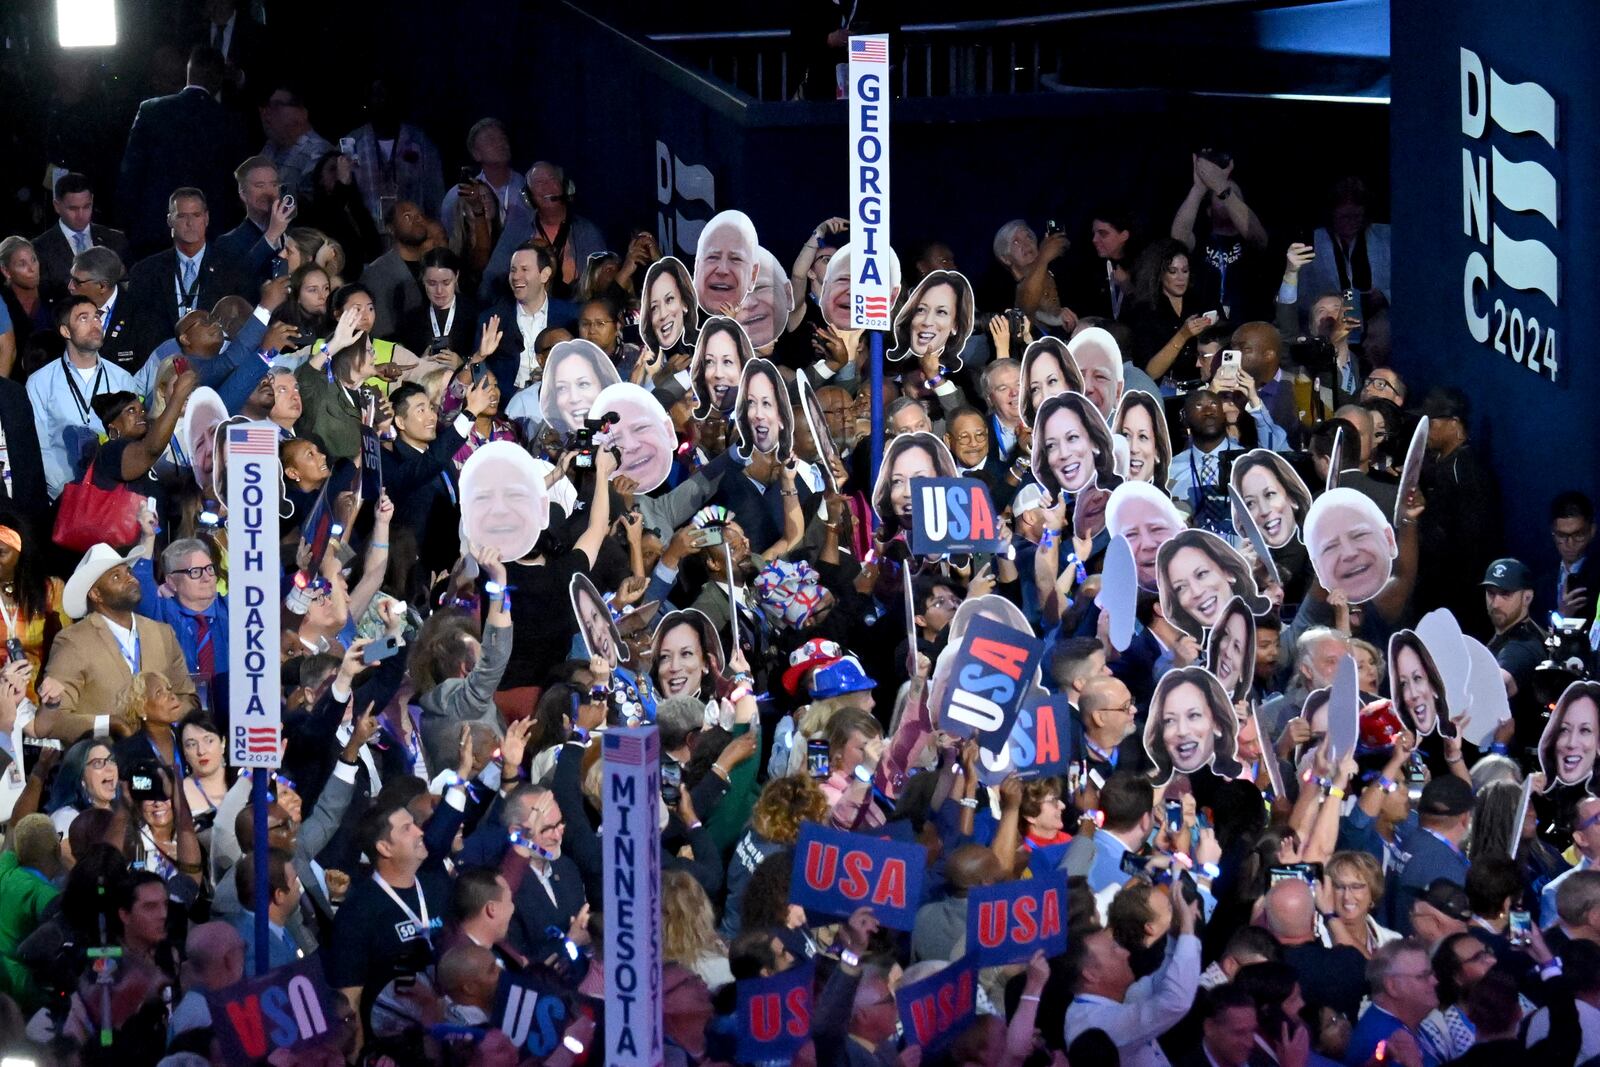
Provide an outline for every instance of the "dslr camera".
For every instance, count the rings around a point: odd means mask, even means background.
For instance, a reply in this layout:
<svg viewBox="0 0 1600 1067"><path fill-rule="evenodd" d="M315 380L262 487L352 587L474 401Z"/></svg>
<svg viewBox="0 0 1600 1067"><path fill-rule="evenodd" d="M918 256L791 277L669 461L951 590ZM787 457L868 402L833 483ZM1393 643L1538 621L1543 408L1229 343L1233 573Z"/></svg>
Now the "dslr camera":
<svg viewBox="0 0 1600 1067"><path fill-rule="evenodd" d="M620 417L614 412L608 412L596 417L586 417L582 426L572 431L565 442L564 449L575 454L573 465L575 469L593 469L597 447L595 440L597 435L605 433Z"/></svg>
<svg viewBox="0 0 1600 1067"><path fill-rule="evenodd" d="M1548 657L1536 667L1534 673L1534 691L1546 718L1563 692L1572 682L1589 679L1594 675L1591 668L1589 639L1584 629L1584 619L1564 617L1552 611L1549 619L1550 629L1544 641Z"/></svg>

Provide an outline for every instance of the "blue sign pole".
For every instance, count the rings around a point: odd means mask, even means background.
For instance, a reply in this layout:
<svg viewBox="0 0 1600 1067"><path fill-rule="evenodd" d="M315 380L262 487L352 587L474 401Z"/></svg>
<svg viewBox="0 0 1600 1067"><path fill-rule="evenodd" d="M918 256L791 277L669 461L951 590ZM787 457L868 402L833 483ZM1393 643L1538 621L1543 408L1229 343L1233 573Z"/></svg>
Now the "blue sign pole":
<svg viewBox="0 0 1600 1067"><path fill-rule="evenodd" d="M884 341L882 332L874 330L871 334L871 480L868 485L876 485L883 454L884 434L883 394L884 388ZM869 509L875 526L877 522L876 509Z"/></svg>
<svg viewBox="0 0 1600 1067"><path fill-rule="evenodd" d="M270 773L269 769L257 767L252 770L253 854L255 888L255 899L247 903L254 911L255 973L258 977L270 970L269 903L271 899L271 888L269 882L268 828L270 803L267 786Z"/></svg>

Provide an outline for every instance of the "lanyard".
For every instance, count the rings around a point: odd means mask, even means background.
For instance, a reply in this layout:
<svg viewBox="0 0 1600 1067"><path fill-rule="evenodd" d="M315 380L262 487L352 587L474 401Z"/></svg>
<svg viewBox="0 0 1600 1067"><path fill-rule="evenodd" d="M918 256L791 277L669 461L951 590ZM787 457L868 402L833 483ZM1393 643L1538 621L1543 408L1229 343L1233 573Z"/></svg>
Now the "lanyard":
<svg viewBox="0 0 1600 1067"><path fill-rule="evenodd" d="M193 309L197 306L198 291L201 283L201 273L202 265L200 260L194 260L195 272L194 283L186 290L182 280L183 261L181 255L175 265L175 272L174 277L178 308L178 312L180 316Z"/></svg>
<svg viewBox="0 0 1600 1067"><path fill-rule="evenodd" d="M114 631L112 635L122 656L128 665L132 673L135 677L140 673L141 651L141 641L136 622L132 629L133 637L131 653L128 647L124 645L120 637Z"/></svg>
<svg viewBox="0 0 1600 1067"><path fill-rule="evenodd" d="M1086 737L1084 739L1086 747L1102 761L1109 764L1115 771L1120 757L1120 749L1115 747L1109 752L1103 749L1090 739Z"/></svg>
<svg viewBox="0 0 1600 1067"><path fill-rule="evenodd" d="M433 325L433 331L436 338L449 336L455 315L458 301L453 301L449 309L444 323L442 327L438 324L437 310L430 305L429 309L430 321Z"/></svg>
<svg viewBox="0 0 1600 1067"><path fill-rule="evenodd" d="M90 426L93 415L90 403L99 393L104 377L104 364L97 360L96 373L90 389L89 397L86 401L77 383L77 371L70 362L69 357L64 355L62 359L63 373L84 426Z"/></svg>
<svg viewBox="0 0 1600 1067"><path fill-rule="evenodd" d="M373 879L420 932L422 937L431 943L431 931L428 907L420 878L416 880L415 887L417 894L420 917L406 904L380 874L374 872Z"/></svg>

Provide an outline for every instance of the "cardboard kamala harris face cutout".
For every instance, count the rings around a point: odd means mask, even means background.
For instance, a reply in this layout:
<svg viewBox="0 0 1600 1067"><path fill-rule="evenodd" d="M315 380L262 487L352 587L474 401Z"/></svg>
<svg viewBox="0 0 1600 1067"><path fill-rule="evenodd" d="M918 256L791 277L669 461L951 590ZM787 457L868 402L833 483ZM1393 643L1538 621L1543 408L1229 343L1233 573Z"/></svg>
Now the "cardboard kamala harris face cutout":
<svg viewBox="0 0 1600 1067"><path fill-rule="evenodd" d="M1231 471L1230 481L1270 549L1282 548L1298 535L1312 505L1311 493L1298 473L1278 453L1265 449L1255 449L1236 460ZM1241 527L1245 524L1236 516L1235 525Z"/></svg>
<svg viewBox="0 0 1600 1067"><path fill-rule="evenodd" d="M519 560L530 554L549 521L549 500L543 476L532 456L515 442L499 441L485 444L473 452L463 465L459 480L463 535L468 543L496 548L507 562Z"/></svg>
<svg viewBox="0 0 1600 1067"><path fill-rule="evenodd" d="M752 220L742 211L726 210L712 217L701 231L696 248L694 286L698 304L708 314L733 315L749 296L756 285L759 274L759 240Z"/></svg>
<svg viewBox="0 0 1600 1067"><path fill-rule="evenodd" d="M640 324L641 337L646 347L655 352L673 352L690 343L698 328L699 312L695 299L693 282L687 267L676 257L666 257L651 265L645 274L643 311Z"/></svg>
<svg viewBox="0 0 1600 1067"><path fill-rule="evenodd" d="M592 418L614 413L617 417L607 435L610 443L620 450L620 463L613 477L628 477L638 484L640 492L650 492L664 482L670 472L676 448L676 436L669 416L652 394L638 385L624 382L605 387L591 406Z"/></svg>
<svg viewBox="0 0 1600 1067"><path fill-rule="evenodd" d="M1397 550L1395 532L1388 519L1370 499L1355 489L1339 487L1327 491L1311 504L1304 526L1304 537L1318 581L1328 592L1343 591L1351 604L1364 603L1376 596L1390 579Z"/></svg>
<svg viewBox="0 0 1600 1067"><path fill-rule="evenodd" d="M763 358L755 358L744 366L735 407L738 414L737 429L741 447L748 453L753 450L776 455L781 462L787 463L793 458L794 432L794 414L785 384L774 364Z"/></svg>
<svg viewBox="0 0 1600 1067"><path fill-rule="evenodd" d="M1114 433L1124 438L1128 444L1128 476L1130 480L1149 483L1162 488L1167 486L1172 456L1172 450L1164 413L1160 400L1143 391L1133 390L1124 394L1117 407L1111 427Z"/></svg>
<svg viewBox="0 0 1600 1067"><path fill-rule="evenodd" d="M652 642L651 672L660 698L684 695L696 696L701 694L707 674L720 675L722 671L723 653L715 627L704 613L692 608L668 612L657 625Z"/></svg>
<svg viewBox="0 0 1600 1067"><path fill-rule="evenodd" d="M1098 410L1085 394L1068 391L1046 399L1041 405L1033 423L1032 470L1034 477L1052 500L1058 500L1063 492L1075 496L1097 485L1108 488L1115 484L1115 452L1110 429Z"/></svg>
<svg viewBox="0 0 1600 1067"><path fill-rule="evenodd" d="M937 358L941 367L953 371L962 367L960 355L972 334L975 316L973 291L965 276L956 271L936 270L924 277L901 307L894 321L895 349L888 354L891 361L922 360L931 356Z"/></svg>
<svg viewBox="0 0 1600 1067"><path fill-rule="evenodd" d="M582 573L573 575L569 583L569 596L573 611L584 646L590 657L600 656L614 669L627 657L628 649L604 599L588 577Z"/></svg>
<svg viewBox="0 0 1600 1067"><path fill-rule="evenodd" d="M1144 737L1146 751L1156 768L1152 776L1158 786L1170 780L1174 774L1192 774L1210 765L1215 773L1226 778L1236 777L1240 770L1237 755L1238 718L1220 681L1204 668L1193 666L1170 670L1160 678L1152 697Z"/></svg>
<svg viewBox="0 0 1600 1067"><path fill-rule="evenodd" d="M705 321L700 330L690 368L690 392L694 419L703 421L711 417L714 411L724 418L732 415L745 367L754 356L751 340L737 321L725 316L713 316Z"/></svg>
<svg viewBox="0 0 1600 1067"><path fill-rule="evenodd" d="M1064 342L1058 338L1048 336L1033 341L1027 346L1021 364L1021 386L1020 409L1023 420L1031 425L1041 404L1050 397L1067 391L1084 392L1082 377Z"/></svg>
<svg viewBox="0 0 1600 1067"><path fill-rule="evenodd" d="M1185 529L1162 545L1157 553L1157 584L1163 613L1170 622L1198 640L1219 623L1232 598L1239 597L1252 614L1265 614L1271 603L1259 593L1250 566L1239 553L1214 533L1197 529Z"/></svg>
<svg viewBox="0 0 1600 1067"><path fill-rule="evenodd" d="M1232 704L1247 698L1253 683L1256 631L1255 617L1241 597L1233 597L1224 608L1220 622L1210 630L1207 648L1207 668L1219 679Z"/></svg>
<svg viewBox="0 0 1600 1067"><path fill-rule="evenodd" d="M1388 668L1392 701L1406 726L1421 738L1436 732L1442 736L1452 738L1456 736L1456 727L1451 721L1452 712L1449 704L1448 689L1430 651L1414 630L1399 630L1390 637L1388 648Z"/></svg>
<svg viewBox="0 0 1600 1067"><path fill-rule="evenodd" d="M1600 681L1578 681L1569 685L1558 700L1540 739L1539 750L1540 763L1546 779L1546 792L1562 787L1587 785L1589 794L1600 795L1593 775L1600 738Z"/></svg>
<svg viewBox="0 0 1600 1067"><path fill-rule="evenodd" d="M1106 508L1106 526L1113 536L1120 536L1127 541L1135 563L1138 587L1147 592L1158 592L1158 552L1163 545L1185 529L1185 522L1162 486L1138 481L1125 481L1112 492Z"/></svg>
<svg viewBox="0 0 1600 1067"><path fill-rule="evenodd" d="M957 469L946 444L936 435L924 431L895 436L886 447L873 495L873 507L880 520L889 531L910 531L912 527L912 504L911 479L919 477L957 477Z"/></svg>
<svg viewBox="0 0 1600 1067"><path fill-rule="evenodd" d="M546 424L564 435L569 434L581 426L595 399L603 389L621 380L614 364L597 345L582 339L572 339L555 344L548 355L540 388L540 408Z"/></svg>

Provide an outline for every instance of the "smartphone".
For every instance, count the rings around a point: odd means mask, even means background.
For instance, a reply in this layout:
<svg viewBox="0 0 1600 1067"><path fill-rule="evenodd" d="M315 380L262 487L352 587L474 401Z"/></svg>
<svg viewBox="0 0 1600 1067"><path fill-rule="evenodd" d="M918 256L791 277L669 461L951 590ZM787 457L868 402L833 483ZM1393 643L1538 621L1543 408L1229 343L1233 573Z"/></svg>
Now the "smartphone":
<svg viewBox="0 0 1600 1067"><path fill-rule="evenodd" d="M486 360L472 364L471 375L471 386L478 386L485 378L488 372Z"/></svg>
<svg viewBox="0 0 1600 1067"><path fill-rule="evenodd" d="M1237 369L1241 365L1242 355L1241 351L1236 349L1226 349L1221 352L1220 361L1220 367L1226 367L1231 366Z"/></svg>
<svg viewBox="0 0 1600 1067"><path fill-rule="evenodd" d="M663 801L670 807L676 807L681 798L682 784L682 771L680 766L674 762L663 762L661 776L661 792Z"/></svg>
<svg viewBox="0 0 1600 1067"><path fill-rule="evenodd" d="M1206 319L1210 325L1214 325L1220 320L1221 316L1220 311L1216 310L1213 310L1203 313L1202 318Z"/></svg>
<svg viewBox="0 0 1600 1067"><path fill-rule="evenodd" d="M700 530L700 547L705 548L720 546L724 541L724 534L721 527L709 527Z"/></svg>
<svg viewBox="0 0 1600 1067"><path fill-rule="evenodd" d="M380 662L396 654L400 646L400 640L398 635L385 635L370 643L363 654L363 662L368 665Z"/></svg>
<svg viewBox="0 0 1600 1067"><path fill-rule="evenodd" d="M807 770L813 778L820 781L828 778L831 774L828 742L824 739L812 739L807 742Z"/></svg>
<svg viewBox="0 0 1600 1067"><path fill-rule="evenodd" d="M1510 942L1513 946L1523 947L1531 944L1531 933L1532 923L1530 911L1522 910L1512 910L1509 914L1509 923L1508 930Z"/></svg>
<svg viewBox="0 0 1600 1067"><path fill-rule="evenodd" d="M1122 873L1132 875L1142 875L1146 873L1146 858L1132 851L1125 851L1120 861L1120 869Z"/></svg>
<svg viewBox="0 0 1600 1067"><path fill-rule="evenodd" d="M296 201L293 194L284 194L281 199L282 204L287 211L293 212L296 207Z"/></svg>
<svg viewBox="0 0 1600 1067"><path fill-rule="evenodd" d="M7 663L14 663L19 661L26 660L26 654L22 643L18 638L12 637L7 639L6 643L7 659Z"/></svg>
<svg viewBox="0 0 1600 1067"><path fill-rule="evenodd" d="M1297 879L1303 880L1315 889L1322 879L1322 865L1318 863L1295 863L1293 864L1274 866L1269 869L1269 885L1275 885L1281 882Z"/></svg>
<svg viewBox="0 0 1600 1067"><path fill-rule="evenodd" d="M130 771L130 789L133 801L138 804L147 801L164 801L168 799L164 781L155 771L153 767L141 766Z"/></svg>
<svg viewBox="0 0 1600 1067"><path fill-rule="evenodd" d="M1343 314L1345 318L1354 319L1356 324L1351 329L1347 339L1349 344L1354 345L1359 344L1363 341L1364 331L1362 308L1359 293L1352 288L1346 288L1342 295L1344 307Z"/></svg>
<svg viewBox="0 0 1600 1067"><path fill-rule="evenodd" d="M339 150L341 154L347 157L354 157L356 150L356 142L354 138L346 136L339 139Z"/></svg>
<svg viewBox="0 0 1600 1067"><path fill-rule="evenodd" d="M475 175L471 167L467 166L462 166L459 171L458 179L458 183L463 186L472 184L475 180Z"/></svg>
<svg viewBox="0 0 1600 1067"><path fill-rule="evenodd" d="M1164 809L1166 828L1169 833L1176 833L1182 830L1182 801L1174 800L1165 800Z"/></svg>

